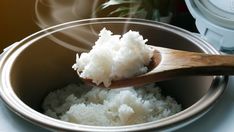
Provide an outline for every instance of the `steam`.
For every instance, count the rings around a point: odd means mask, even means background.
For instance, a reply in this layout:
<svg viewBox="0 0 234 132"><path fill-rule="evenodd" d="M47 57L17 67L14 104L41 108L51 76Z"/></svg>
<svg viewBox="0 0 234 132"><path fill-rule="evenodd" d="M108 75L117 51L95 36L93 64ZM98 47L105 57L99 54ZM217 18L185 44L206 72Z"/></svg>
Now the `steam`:
<svg viewBox="0 0 234 132"><path fill-rule="evenodd" d="M53 26L54 25L59 24L70 21L83 19L93 17L97 17L91 12L94 12L97 6L99 0L36 0L35 7L35 12L38 23L38 24L41 28L45 28L49 26Z"/></svg>
<svg viewBox="0 0 234 132"><path fill-rule="evenodd" d="M95 18L97 17L96 10L100 5L101 0L36 0L35 5L35 13L36 21L38 26L43 29L48 27L67 22L71 21L84 19L89 18ZM77 52L81 52L89 50L92 46L97 38L97 32L90 27L84 27L86 26L78 28L74 27L59 31L58 33L55 33L49 36L51 40L60 45L64 47ZM127 17L131 18L137 16L134 16L134 8L130 8L130 12L132 12ZM123 33L127 32L128 28L128 24L125 24L123 28ZM130 3L129 7L133 6ZM140 3L138 6L140 7ZM88 38L86 37L89 36Z"/></svg>
<svg viewBox="0 0 234 132"><path fill-rule="evenodd" d="M146 16L146 14L142 14L142 16L136 16L134 15L136 11L135 9L137 9L141 6L141 2L138 2L140 3L136 5L136 8L130 8L130 11L128 11L133 13L131 13L126 17L131 18L137 17L140 18L145 18ZM127 32L128 32L129 23L127 21L126 24L124 26L123 33L122 34L126 33ZM131 4L128 6L132 7L135 5Z"/></svg>
<svg viewBox="0 0 234 132"><path fill-rule="evenodd" d="M37 24L42 29L59 24L71 21L83 19L88 18L92 15L91 17L97 17L91 12L94 12L97 6L98 2L98 0L68 0L70 1L64 0L36 0L35 7L35 12ZM82 28L79 27L79 30L74 27L66 30L63 30L58 33L49 36L51 40L58 44L67 48L74 51L85 51L89 49L93 45L93 41L90 41L93 39L87 39L87 36L95 37L98 34L93 30Z"/></svg>

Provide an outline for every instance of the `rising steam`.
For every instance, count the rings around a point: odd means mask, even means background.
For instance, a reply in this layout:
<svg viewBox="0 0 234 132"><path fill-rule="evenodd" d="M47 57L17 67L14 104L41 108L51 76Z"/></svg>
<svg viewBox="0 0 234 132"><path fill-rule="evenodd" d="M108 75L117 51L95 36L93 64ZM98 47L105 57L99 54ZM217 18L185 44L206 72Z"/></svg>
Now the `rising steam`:
<svg viewBox="0 0 234 132"><path fill-rule="evenodd" d="M44 29L48 27L67 22L71 21L97 17L96 12L96 10L100 5L101 0L36 0L35 7L35 12L36 22L39 27L43 29ZM55 43L74 51L78 52L79 51L85 51L91 48L94 42L84 36L97 36L97 34L94 30L80 27L77 29L74 27L66 30L59 31L59 33L55 33L52 35L50 35L50 39L55 42ZM128 24L126 24L123 28L123 32L127 32L126 31ZM133 17L130 13L130 15L126 17Z"/></svg>
<svg viewBox="0 0 234 132"><path fill-rule="evenodd" d="M35 10L36 22L39 27L43 29L47 28L48 27L67 22L77 20L93 17L97 17L91 12L94 12L97 6L98 2L98 0L68 0L70 1L64 0L36 0L35 6ZM90 40L82 36L92 36L97 34L91 30L89 30L80 28L77 31L75 27L70 29L61 31L58 33L51 35L50 34L50 39L55 42L55 43L65 47L71 50L78 51L84 51L90 48L93 44Z"/></svg>

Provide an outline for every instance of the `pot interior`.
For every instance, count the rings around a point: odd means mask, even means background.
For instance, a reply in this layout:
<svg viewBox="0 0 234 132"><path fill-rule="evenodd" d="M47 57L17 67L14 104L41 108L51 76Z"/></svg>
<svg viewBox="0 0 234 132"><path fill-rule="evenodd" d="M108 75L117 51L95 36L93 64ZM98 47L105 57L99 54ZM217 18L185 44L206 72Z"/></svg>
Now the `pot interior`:
<svg viewBox="0 0 234 132"><path fill-rule="evenodd" d="M97 39L99 31L104 27L116 34L121 34L125 31L131 30L138 31L143 35L144 39L148 39L147 44L183 50L201 52L205 52L198 46L192 40L170 30L156 25L130 23L127 25L124 23L92 23L94 24L83 25L79 25L64 29L41 38L35 41L24 49L17 57L12 66L10 77L10 82L15 92L20 99L29 106L37 111L41 112L41 105L44 98L48 93L56 89L63 87L68 84L73 82L78 83L80 82L77 74L72 68L72 66L75 62L75 56L77 52L81 53L84 48L88 51ZM185 109L192 105L205 95L210 87L213 77L209 76L198 76L194 77L183 77L158 83L161 87L166 95L170 95L176 99L178 103L182 104L183 109ZM69 44L83 49L81 50L72 48L65 48Z"/></svg>

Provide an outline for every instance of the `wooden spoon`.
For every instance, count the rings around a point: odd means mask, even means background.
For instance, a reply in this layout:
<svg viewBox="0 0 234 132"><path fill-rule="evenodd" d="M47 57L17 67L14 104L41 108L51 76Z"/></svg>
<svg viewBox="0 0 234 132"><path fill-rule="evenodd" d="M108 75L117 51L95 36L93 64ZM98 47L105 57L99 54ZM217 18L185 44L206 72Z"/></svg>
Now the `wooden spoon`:
<svg viewBox="0 0 234 132"><path fill-rule="evenodd" d="M166 48L151 46L154 50L154 54L151 62L148 66L148 72L144 74L136 76L130 78L126 78L121 80L113 80L111 84L108 88L117 88L131 86L136 86L145 84L155 82L166 80L174 78L181 76L198 75L234 75L234 56L230 55L213 55L201 53L192 52L177 50ZM96 85L97 84L93 83L91 79L86 79L82 79L87 83L92 85ZM98 85L101 87L106 87L102 84Z"/></svg>

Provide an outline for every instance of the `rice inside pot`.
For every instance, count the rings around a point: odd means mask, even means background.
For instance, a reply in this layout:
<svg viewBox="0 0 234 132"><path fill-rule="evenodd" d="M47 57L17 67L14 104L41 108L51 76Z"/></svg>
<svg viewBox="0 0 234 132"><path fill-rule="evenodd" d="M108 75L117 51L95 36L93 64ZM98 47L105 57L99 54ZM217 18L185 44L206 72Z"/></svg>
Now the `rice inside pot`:
<svg viewBox="0 0 234 132"><path fill-rule="evenodd" d="M181 111L181 106L174 99L169 96L165 97L161 94L160 88L152 84L138 88L129 87L118 89L107 89L95 87L90 87L83 85L79 85L71 84L63 88L50 93L45 99L42 107L43 107L45 114L54 118L69 122L88 125L103 126L113 126L128 125L148 122L161 119L172 115L180 111Z"/></svg>

